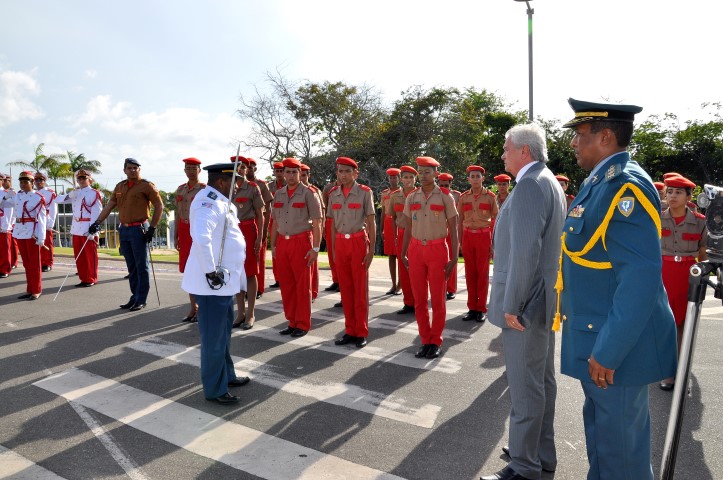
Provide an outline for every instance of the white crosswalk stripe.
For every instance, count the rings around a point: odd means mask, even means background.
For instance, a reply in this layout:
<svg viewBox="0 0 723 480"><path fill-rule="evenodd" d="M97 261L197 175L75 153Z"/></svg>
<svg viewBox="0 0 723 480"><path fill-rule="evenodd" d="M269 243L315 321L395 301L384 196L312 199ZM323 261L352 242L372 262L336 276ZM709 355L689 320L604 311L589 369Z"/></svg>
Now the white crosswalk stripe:
<svg viewBox="0 0 723 480"><path fill-rule="evenodd" d="M0 478L7 480L64 480L64 478L44 468L8 449L0 445Z"/></svg>

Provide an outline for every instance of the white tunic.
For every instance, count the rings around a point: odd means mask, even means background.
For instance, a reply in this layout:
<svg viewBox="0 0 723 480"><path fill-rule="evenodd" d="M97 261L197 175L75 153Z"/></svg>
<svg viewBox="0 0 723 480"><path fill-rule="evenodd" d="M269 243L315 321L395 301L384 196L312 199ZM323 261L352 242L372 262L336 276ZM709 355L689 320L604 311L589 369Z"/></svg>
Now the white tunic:
<svg viewBox="0 0 723 480"><path fill-rule="evenodd" d="M244 238L238 226L236 207L228 202L227 198L211 186L207 186L196 195L190 206L190 233L193 241L181 284L183 291L196 295L231 296L247 289L247 281L244 269L246 246ZM216 290L210 288L205 275L216 270L222 241L224 226L224 218L228 219L221 267L228 269L230 273L230 278L227 284Z"/></svg>
<svg viewBox="0 0 723 480"><path fill-rule="evenodd" d="M11 231L13 226L14 218L14 207L10 206L6 207L0 206L0 233L7 233ZM11 195L15 194L14 190L6 190L0 187L0 200L7 194Z"/></svg>
<svg viewBox="0 0 723 480"><path fill-rule="evenodd" d="M49 188L45 187L36 191L43 196L45 201L46 211L47 213L46 228L50 230L54 227L58 209L57 204L55 200L57 196L55 192Z"/></svg>
<svg viewBox="0 0 723 480"><path fill-rule="evenodd" d="M9 192L4 192L0 206L1 208L12 207L15 209L16 222L13 229L13 237L17 239L28 239L35 237L37 245L42 245L45 239L47 214L43 197L40 193L33 191L28 192L20 191L13 195Z"/></svg>
<svg viewBox="0 0 723 480"><path fill-rule="evenodd" d="M63 204L72 203L73 219L70 231L72 235L87 236L89 226L96 221L102 209L102 196L99 191L90 187L82 187L74 190L65 195L58 196L55 203Z"/></svg>

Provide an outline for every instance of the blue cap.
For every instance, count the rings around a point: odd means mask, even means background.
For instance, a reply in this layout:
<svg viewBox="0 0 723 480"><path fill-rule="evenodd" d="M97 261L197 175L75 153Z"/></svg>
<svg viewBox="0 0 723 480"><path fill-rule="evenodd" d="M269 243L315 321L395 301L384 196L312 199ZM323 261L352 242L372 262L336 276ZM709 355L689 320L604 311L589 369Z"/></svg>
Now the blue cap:
<svg viewBox="0 0 723 480"><path fill-rule="evenodd" d="M563 125L563 128L570 128L581 124L599 121L609 121L629 123L633 123L634 119L634 115L641 112L644 108L634 105L612 104L599 103L577 100L569 97L568 102L575 113L575 117Z"/></svg>
<svg viewBox="0 0 723 480"><path fill-rule="evenodd" d="M132 158L128 157L130 158L126 158L124 162L124 166L128 164L134 165L140 167L141 165L136 159Z"/></svg>

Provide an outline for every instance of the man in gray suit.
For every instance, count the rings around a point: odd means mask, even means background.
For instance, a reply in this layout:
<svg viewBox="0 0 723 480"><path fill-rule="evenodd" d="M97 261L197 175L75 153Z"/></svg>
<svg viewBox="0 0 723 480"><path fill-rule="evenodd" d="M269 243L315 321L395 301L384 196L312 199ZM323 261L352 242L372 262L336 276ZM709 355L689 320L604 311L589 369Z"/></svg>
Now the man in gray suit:
<svg viewBox="0 0 723 480"><path fill-rule="evenodd" d="M507 133L502 157L507 171L516 177L516 186L499 210L493 236L495 259L489 316L490 323L502 328L503 347L511 401L509 447L503 449L512 459L506 468L492 475L484 476L481 480L512 480L539 479L542 471L554 471L557 463L553 426L556 391L554 372L554 334L551 330L556 300L555 285L559 263L561 230L564 221L566 204L563 192L553 173L546 166L547 152L544 132L536 123L514 126Z"/></svg>

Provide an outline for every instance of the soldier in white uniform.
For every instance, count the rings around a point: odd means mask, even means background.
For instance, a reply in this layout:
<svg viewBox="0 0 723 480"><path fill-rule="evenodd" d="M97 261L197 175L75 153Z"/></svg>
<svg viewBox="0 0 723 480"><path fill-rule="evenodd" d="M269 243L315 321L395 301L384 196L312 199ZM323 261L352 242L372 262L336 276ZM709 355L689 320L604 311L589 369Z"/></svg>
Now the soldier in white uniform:
<svg viewBox="0 0 723 480"><path fill-rule="evenodd" d="M11 272L12 266L12 251L14 247L12 236L12 228L14 217L14 209L11 207L0 207L0 278L7 278ZM6 192L15 193L10 189L5 188L6 181L4 180L10 176L4 173L0 173L0 195L4 195Z"/></svg>
<svg viewBox="0 0 723 480"><path fill-rule="evenodd" d="M228 200L231 192L234 163L223 163L204 167L208 172L208 184L195 197L190 206L190 219L192 244L182 280L182 289L193 295L199 307L198 322L201 339L201 376L205 399L222 404L235 404L240 398L229 394L228 387L242 386L249 382L249 377L237 378L230 353L230 338L234 315L235 295L248 288L244 267L246 244L238 224L236 207ZM224 253L219 266L219 258L222 247ZM224 275L217 266L227 270Z"/></svg>
<svg viewBox="0 0 723 480"><path fill-rule="evenodd" d="M54 252L53 229L57 215L56 192L46 186L47 176L40 172L36 172L34 176L34 182L37 192L41 194L44 198L47 216L46 224L45 247L41 249L41 268L44 273L52 270L54 259Z"/></svg>

